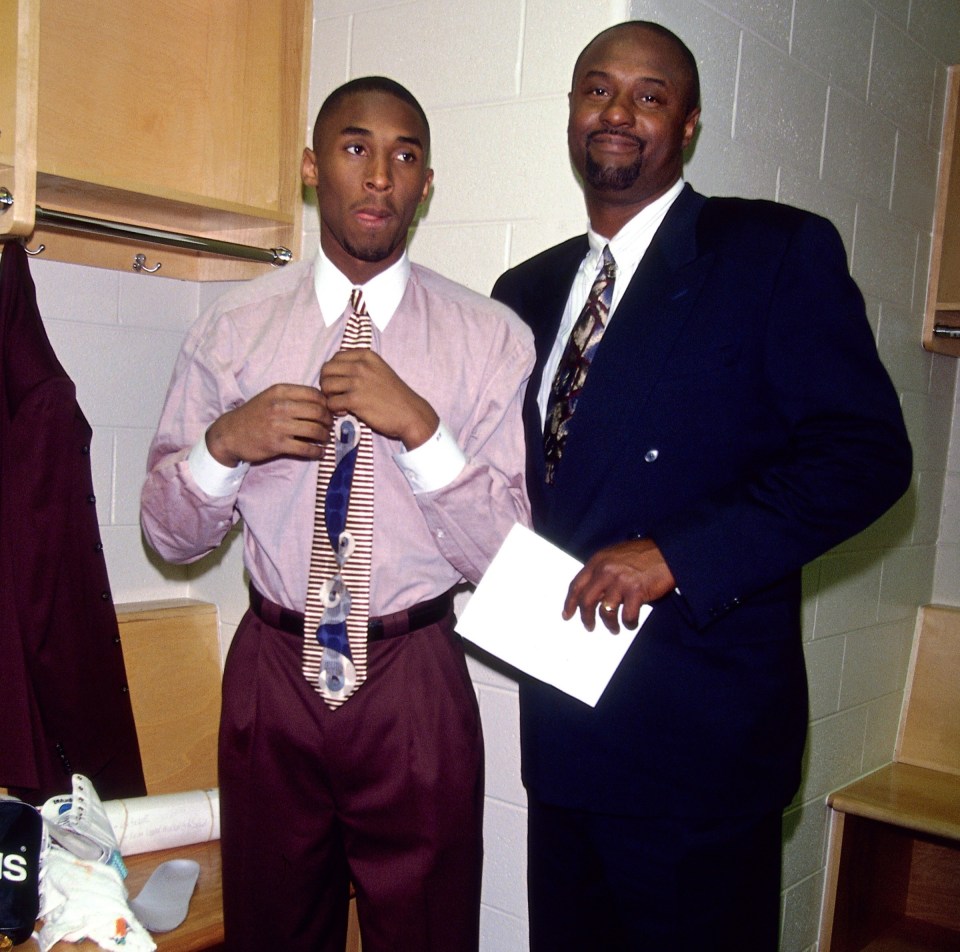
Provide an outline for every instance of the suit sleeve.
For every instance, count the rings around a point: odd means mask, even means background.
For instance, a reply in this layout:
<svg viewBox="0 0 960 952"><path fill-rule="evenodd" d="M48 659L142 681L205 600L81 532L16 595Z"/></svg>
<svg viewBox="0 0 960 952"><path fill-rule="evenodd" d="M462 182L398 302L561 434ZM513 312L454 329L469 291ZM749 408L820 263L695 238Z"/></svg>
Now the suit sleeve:
<svg viewBox="0 0 960 952"><path fill-rule="evenodd" d="M687 611L697 627L703 627L872 523L906 491L911 477L911 450L896 393L878 356L859 290L849 275L843 245L834 227L816 216L805 216L788 244L772 285L760 356L764 393L787 435L774 454L746 478L705 495L694 503L654 521L648 534L657 542L678 582Z"/></svg>

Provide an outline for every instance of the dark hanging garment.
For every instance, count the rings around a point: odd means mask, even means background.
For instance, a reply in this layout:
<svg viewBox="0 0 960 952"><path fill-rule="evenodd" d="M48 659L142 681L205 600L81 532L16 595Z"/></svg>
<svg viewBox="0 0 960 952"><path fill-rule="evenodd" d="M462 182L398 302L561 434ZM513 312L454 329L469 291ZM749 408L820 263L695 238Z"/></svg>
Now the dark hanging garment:
<svg viewBox="0 0 960 952"><path fill-rule="evenodd" d="M91 429L77 403L75 387L54 354L40 317L26 253L18 242L7 241L0 259L0 590L0 784L25 801L39 804L52 795L70 791L74 771L89 777L102 800L143 795L145 787L116 617L100 538L90 462Z"/></svg>

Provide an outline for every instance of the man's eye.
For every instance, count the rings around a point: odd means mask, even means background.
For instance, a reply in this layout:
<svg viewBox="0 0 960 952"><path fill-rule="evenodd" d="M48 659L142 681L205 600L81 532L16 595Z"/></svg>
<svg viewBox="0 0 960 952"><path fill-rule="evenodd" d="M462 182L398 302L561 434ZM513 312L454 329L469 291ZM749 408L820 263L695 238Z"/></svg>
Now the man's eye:
<svg viewBox="0 0 960 952"><path fill-rule="evenodd" d="M359 155L363 153L363 146L358 143L351 143L346 146L345 149L349 154L355 155Z"/></svg>
<svg viewBox="0 0 960 952"><path fill-rule="evenodd" d="M402 162L407 163L411 163L416 162L417 158L416 154L412 152L402 152L397 154L397 158Z"/></svg>

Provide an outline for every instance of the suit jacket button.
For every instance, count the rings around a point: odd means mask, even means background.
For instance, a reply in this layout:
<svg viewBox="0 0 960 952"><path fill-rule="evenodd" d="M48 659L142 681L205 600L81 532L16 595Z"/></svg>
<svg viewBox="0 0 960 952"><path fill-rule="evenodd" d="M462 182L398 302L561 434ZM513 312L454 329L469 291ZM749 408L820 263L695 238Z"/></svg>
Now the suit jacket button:
<svg viewBox="0 0 960 952"><path fill-rule="evenodd" d="M652 448L647 451L644 457L645 462L653 462L657 460L659 453L658 449Z"/></svg>

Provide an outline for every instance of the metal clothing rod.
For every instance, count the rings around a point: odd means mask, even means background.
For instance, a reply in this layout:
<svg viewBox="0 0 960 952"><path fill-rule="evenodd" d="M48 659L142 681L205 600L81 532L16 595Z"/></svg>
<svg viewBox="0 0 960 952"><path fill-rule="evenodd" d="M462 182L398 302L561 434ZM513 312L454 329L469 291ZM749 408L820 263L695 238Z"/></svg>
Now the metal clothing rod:
<svg viewBox="0 0 960 952"><path fill-rule="evenodd" d="M284 247L264 248L119 222L46 209L38 205L35 209L36 222L56 227L116 237L137 239L153 243L185 248L201 252L249 260L266 262L281 266L292 260L292 252ZM13 204L13 196L5 189L0 189L0 214Z"/></svg>

